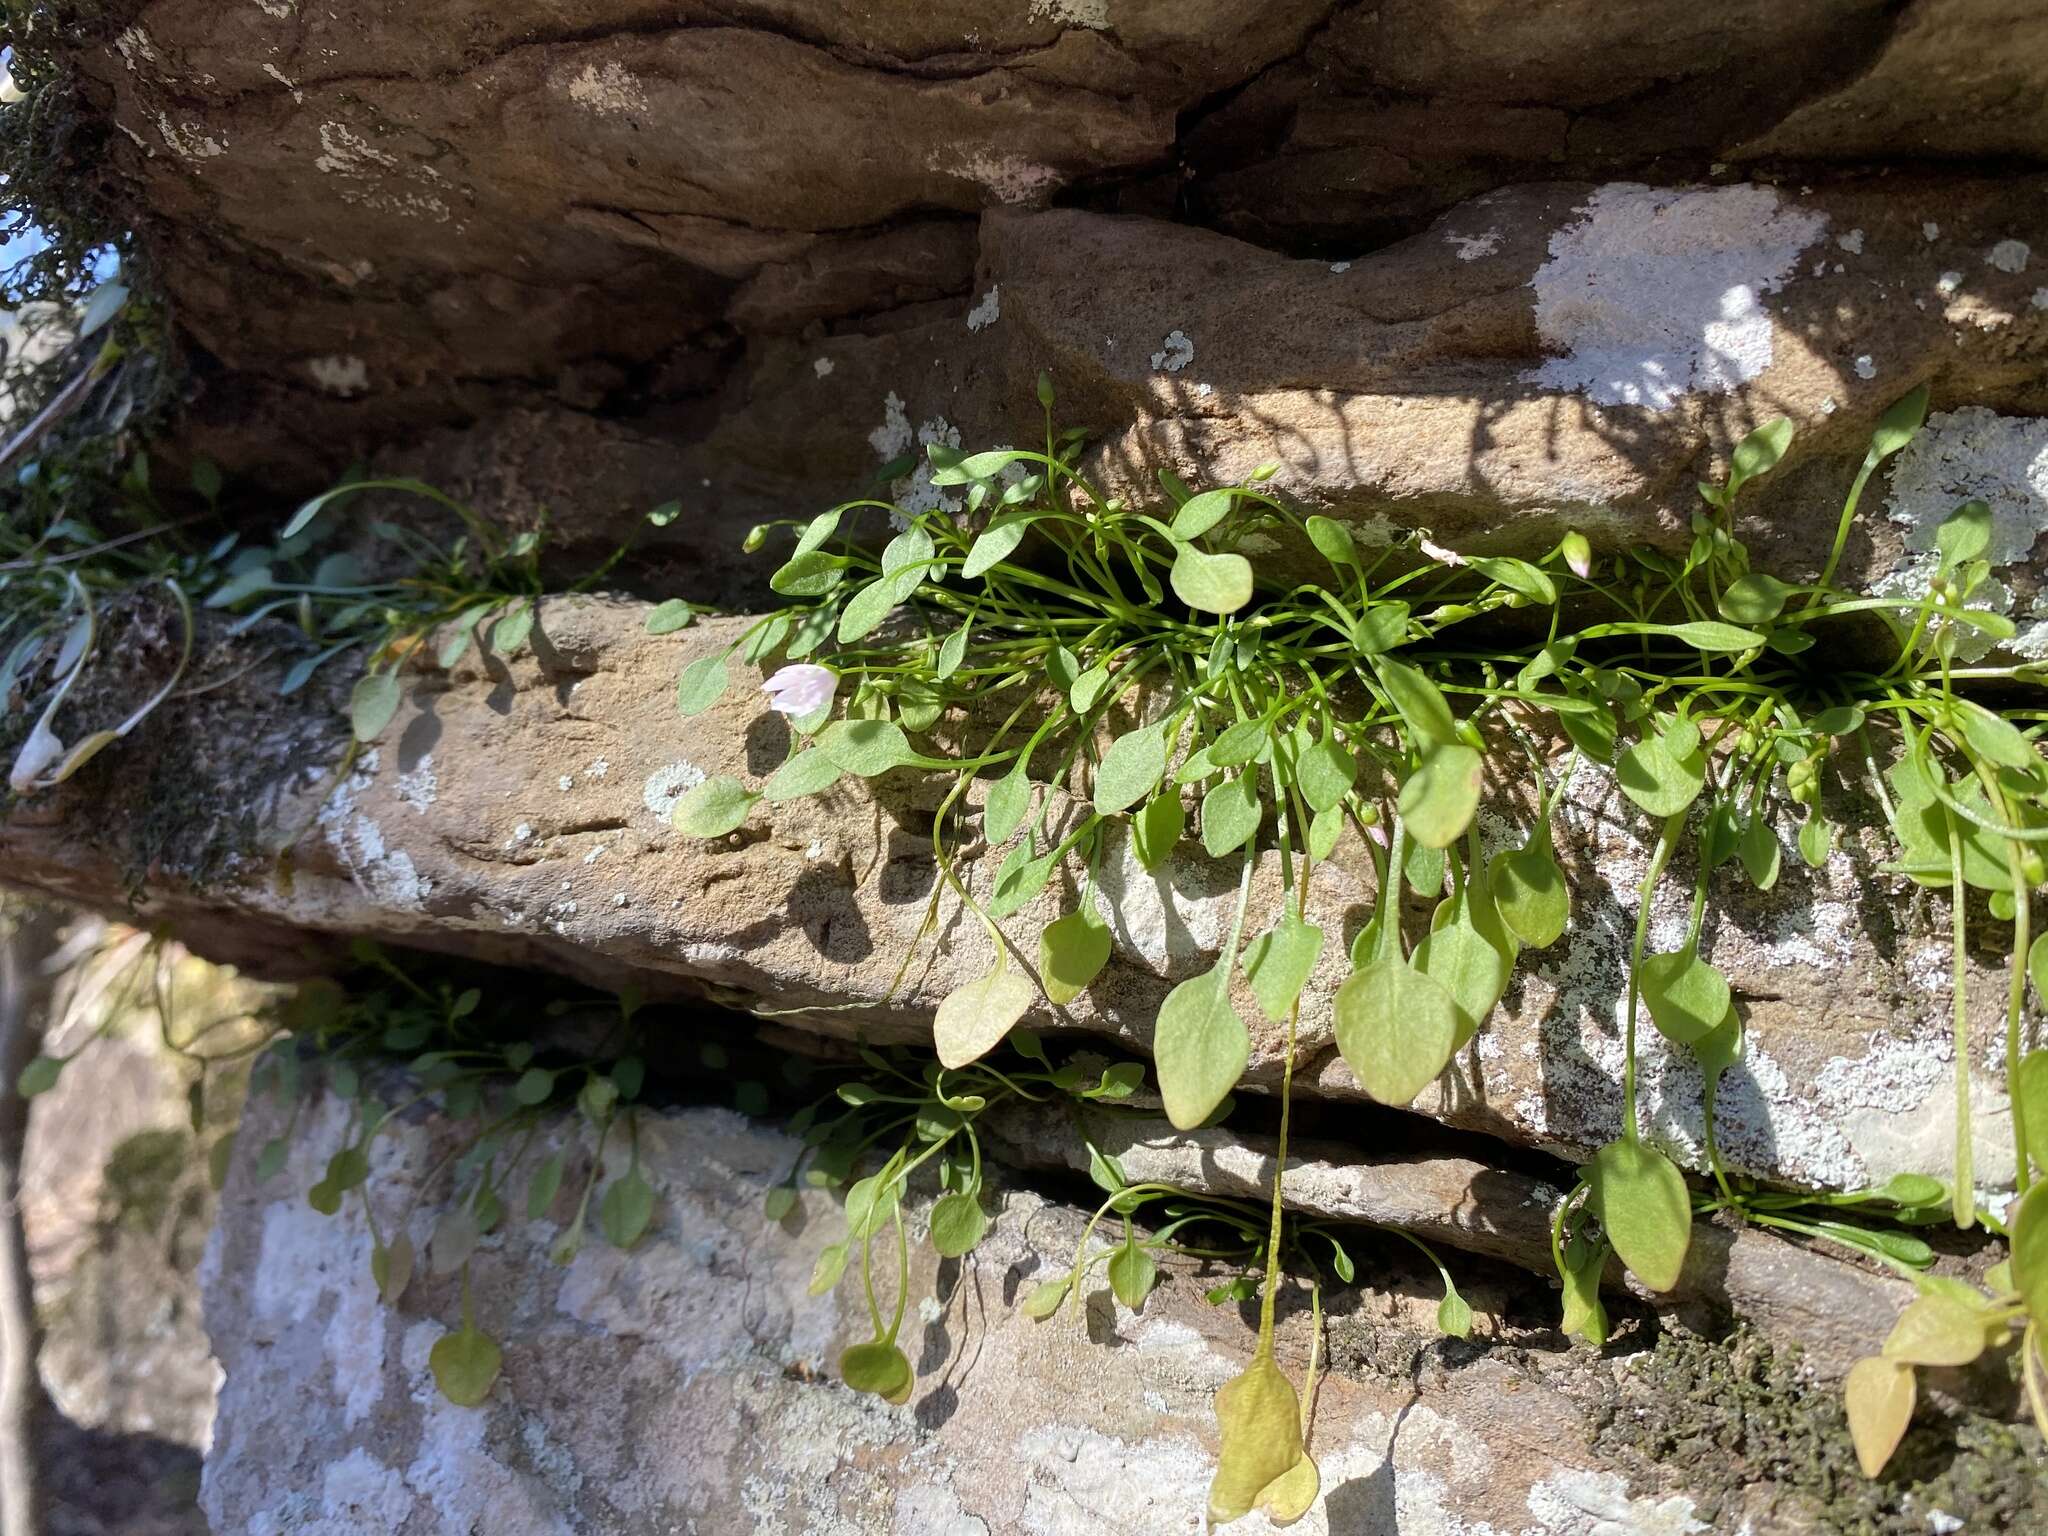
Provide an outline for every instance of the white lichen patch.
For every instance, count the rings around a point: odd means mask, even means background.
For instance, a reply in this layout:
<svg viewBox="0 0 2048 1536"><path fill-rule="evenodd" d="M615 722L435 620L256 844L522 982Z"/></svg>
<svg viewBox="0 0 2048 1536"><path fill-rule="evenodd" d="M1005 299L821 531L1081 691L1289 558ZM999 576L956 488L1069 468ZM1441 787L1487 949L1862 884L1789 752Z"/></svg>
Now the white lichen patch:
<svg viewBox="0 0 2048 1536"><path fill-rule="evenodd" d="M1933 415L1896 461L1886 507L1889 518L1906 529L1906 548L1919 554L1934 551L1937 525L1963 501L1981 498L1992 510L1992 537L1986 556L1994 567L2013 565L2025 559L2048 524L2048 420L2005 416L1984 407L1972 406Z"/></svg>
<svg viewBox="0 0 2048 1536"><path fill-rule="evenodd" d="M421 908L433 887L430 879L420 874L408 852L388 846L384 828L357 809L359 798L371 788L378 770L380 754L375 749L363 755L355 772L336 787L317 816L328 843L361 890L379 905L414 910Z"/></svg>
<svg viewBox="0 0 2048 1536"><path fill-rule="evenodd" d="M813 361L813 370L816 377L821 380L827 378L833 373L835 366L833 359L829 357L819 357Z"/></svg>
<svg viewBox="0 0 2048 1536"><path fill-rule="evenodd" d="M1962 502L1979 498L1992 509L1992 534L1986 557L1995 569L2025 562L2048 523L2048 421L2004 416L1981 406L1934 414L1896 461L1886 508L1890 520L1906 529L1907 556L1874 583L1875 592L1919 598L1936 567L1935 540L1939 524ZM1994 574L1972 593L1968 607L2012 615L2012 588ZM2023 656L2048 655L2048 622L2025 624L2008 648ZM1993 641L1971 629L1957 636L1957 657L1973 661L1991 652ZM2037 598L2033 619L2048 621L2048 613Z"/></svg>
<svg viewBox="0 0 2048 1536"><path fill-rule="evenodd" d="M1171 373L1180 371L1194 360L1195 350L1192 340L1181 329L1173 329L1163 340L1161 348L1153 353L1150 361L1153 369Z"/></svg>
<svg viewBox="0 0 2048 1536"><path fill-rule="evenodd" d="M1545 343L1560 353L1524 377L1545 389L1582 392L1596 403L1668 409L1686 394L1729 392L1759 377L1774 359L1773 320L1761 301L1791 278L1802 252L1825 233L1825 215L1788 205L1770 187L1746 186L1680 191L1615 183L1596 190L1578 221L1552 235L1547 260L1533 278L1535 322Z"/></svg>
<svg viewBox="0 0 2048 1536"><path fill-rule="evenodd" d="M978 332L995 323L1000 317L1001 310L1000 306L999 285L993 285L968 314L965 321L968 331Z"/></svg>
<svg viewBox="0 0 2048 1536"><path fill-rule="evenodd" d="M1860 228L1856 228L1838 237L1837 243L1844 251L1858 255L1863 254L1865 242L1865 232Z"/></svg>
<svg viewBox="0 0 2048 1536"><path fill-rule="evenodd" d="M1497 227L1477 236L1467 236L1447 232L1444 237L1445 242L1456 247L1457 258L1462 261L1473 261L1496 253L1500 247L1502 233Z"/></svg>
<svg viewBox="0 0 2048 1536"><path fill-rule="evenodd" d="M373 174L380 169L395 169L398 165L396 158L376 148L366 139L341 123L329 121L321 124L319 130L322 152L315 160L316 168L329 175L358 176Z"/></svg>
<svg viewBox="0 0 2048 1536"><path fill-rule="evenodd" d="M1652 852L1608 769L1582 764L1560 809L1560 835L1593 859L1593 877L1574 884L1574 944L1536 958L1522 981L1521 1013L1537 1022L1520 1048L1527 1062L1480 1059L1487 1093L1514 1106L1515 1118L1535 1133L1570 1149L1598 1145L1619 1132L1629 958L1637 897ZM1854 1188L1889 1176L1908 1152L1875 1136L1851 1135L1855 1113L1865 1100L1884 1103L1894 1116L1939 1118L1944 1006L1930 1006L1893 1040L1896 1053L1879 1055L1871 1041L1831 1062L1822 1088L1787 1071L1774 1056L1769 1036L1748 1035L1740 1063L1721 1079L1716 1105L1717 1138L1724 1160L1733 1167L1820 1188ZM1860 944L1856 900L1858 865L1839 851L1797 899L1787 887L1735 909L1718 908L1703 936L1702 955L1731 975L1837 974L1870 961ZM1670 1046L1642 1013L1637 1023L1639 1109L1647 1135L1684 1164L1705 1169L1703 1082L1691 1051ZM1667 876L1650 901L1648 953L1671 952L1685 942L1690 881ZM1800 868L1790 821L1775 824L1787 868ZM1937 1174L1947 1165L1946 1147L1932 1147L1915 1166ZM1933 1065L1917 1075L1899 1075L1893 1065L1916 1054Z"/></svg>
<svg viewBox="0 0 2048 1536"><path fill-rule="evenodd" d="M1618 1474L1570 1469L1543 1479L1533 1485L1526 1500L1529 1511L1540 1523L1543 1536L1700 1536L1710 1528L1695 1517L1696 1503L1685 1495L1630 1497L1626 1481Z"/></svg>
<svg viewBox="0 0 2048 1536"><path fill-rule="evenodd" d="M1990 249L1985 258L1986 264L2002 272L2016 274L2023 272L2027 267L2031 252L2028 243L2015 239L2006 239L1998 242Z"/></svg>
<svg viewBox="0 0 2048 1536"><path fill-rule="evenodd" d="M135 72L140 64L161 65L161 59L147 30L139 24L124 29L116 38L114 45L129 72Z"/></svg>
<svg viewBox="0 0 2048 1536"><path fill-rule="evenodd" d="M315 384L327 393L346 398L363 394L370 388L367 366L362 358L351 355L334 355L310 359L305 366Z"/></svg>
<svg viewBox="0 0 2048 1536"><path fill-rule="evenodd" d="M600 115L617 116L648 112L650 105L644 85L615 59L601 65L587 64L567 86L568 96L581 106Z"/></svg>
<svg viewBox="0 0 2048 1536"><path fill-rule="evenodd" d="M1210 877L1210 870L1177 856L1156 871L1145 870L1127 840L1117 856L1102 861L1097 909L1109 924L1118 948L1161 975L1179 971L1217 951L1228 915L1223 909L1228 897L1234 896L1235 882Z"/></svg>
<svg viewBox="0 0 2048 1536"><path fill-rule="evenodd" d="M1940 226L1937 222L1929 221L1922 224L1922 232L1924 240L1931 244L1940 237Z"/></svg>
<svg viewBox="0 0 2048 1536"><path fill-rule="evenodd" d="M1007 206L1041 201L1064 184L1065 176L1055 168L1014 154L997 153L983 148L971 152L953 148L933 152L925 161L929 170L975 183Z"/></svg>
<svg viewBox="0 0 2048 1536"><path fill-rule="evenodd" d="M273 63L265 62L262 67L266 74L289 90L296 104L304 104L305 92Z"/></svg>
<svg viewBox="0 0 2048 1536"><path fill-rule="evenodd" d="M703 782L706 776L702 770L687 761L679 760L658 769L648 777L643 787L643 802L650 813L664 826L668 825L677 800L690 789Z"/></svg>
<svg viewBox="0 0 2048 1536"><path fill-rule="evenodd" d="M395 780L394 793L399 800L423 815L436 801L438 790L438 777L432 754L428 753L423 755L412 770L400 773Z"/></svg>
<svg viewBox="0 0 2048 1536"><path fill-rule="evenodd" d="M189 121L182 124L174 124L167 113L159 112L155 118L159 132L166 145L182 159L193 161L215 158L228 152L226 143L209 135L203 125Z"/></svg>
<svg viewBox="0 0 2048 1536"><path fill-rule="evenodd" d="M943 417L931 417L913 430L904 401L892 391L885 397L883 422L869 434L869 441L878 458L887 463L933 444L959 449L963 440L959 429ZM898 509L889 513L889 522L901 532L916 515L933 510L956 515L963 504L961 498L934 484L929 456L919 453L911 471L892 482L891 495Z"/></svg>
<svg viewBox="0 0 2048 1536"><path fill-rule="evenodd" d="M1873 356L1866 353L1856 357L1853 364L1853 370L1858 377L1865 380L1875 379L1877 373L1877 369Z"/></svg>
<svg viewBox="0 0 2048 1536"><path fill-rule="evenodd" d="M1110 30L1109 0L1032 0L1029 14L1032 20L1047 21L1062 27L1070 26L1102 31Z"/></svg>

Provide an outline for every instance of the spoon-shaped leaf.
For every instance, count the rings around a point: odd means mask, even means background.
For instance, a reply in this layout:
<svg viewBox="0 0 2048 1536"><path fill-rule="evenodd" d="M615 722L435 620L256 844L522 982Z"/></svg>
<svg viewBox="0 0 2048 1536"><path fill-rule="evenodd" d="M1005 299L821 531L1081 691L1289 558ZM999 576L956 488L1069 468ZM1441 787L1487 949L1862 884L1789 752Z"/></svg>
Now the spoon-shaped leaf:
<svg viewBox="0 0 2048 1536"><path fill-rule="evenodd" d="M840 1373L847 1385L857 1390L870 1393L894 1404L900 1404L908 1398L914 1379L912 1368L906 1356L893 1343L880 1339L850 1347L840 1357Z"/></svg>
<svg viewBox="0 0 2048 1536"><path fill-rule="evenodd" d="M1163 778L1167 764L1167 748L1163 731L1157 726L1144 726L1123 734L1109 745L1096 770L1093 801L1096 812L1106 815L1122 812L1151 793Z"/></svg>
<svg viewBox="0 0 2048 1536"><path fill-rule="evenodd" d="M1241 1077L1249 1056L1250 1034L1228 996L1228 959L1211 971L1179 983L1167 996L1158 1012L1153 1051L1161 1093L1169 1119L1177 1129L1188 1130L1204 1124Z"/></svg>
<svg viewBox="0 0 2048 1536"><path fill-rule="evenodd" d="M1668 817L1686 809L1698 796L1704 784L1705 767L1704 756L1697 747L1682 755L1673 752L1662 737L1648 735L1621 758L1617 776L1623 790L1638 805L1653 816Z"/></svg>
<svg viewBox="0 0 2048 1536"><path fill-rule="evenodd" d="M1562 871L1547 848L1532 846L1497 854L1488 866L1487 874L1497 909L1504 923L1522 943L1534 948L1546 947L1562 935L1569 919L1570 901Z"/></svg>
<svg viewBox="0 0 2048 1536"><path fill-rule="evenodd" d="M1139 1311L1157 1279L1157 1266L1151 1255L1128 1238L1110 1258L1107 1265L1107 1276L1113 1293L1123 1305L1133 1311Z"/></svg>
<svg viewBox="0 0 2048 1536"><path fill-rule="evenodd" d="M916 758L901 727L892 721L873 719L836 721L819 735L816 747L845 772L864 778L876 776Z"/></svg>
<svg viewBox="0 0 2048 1536"><path fill-rule="evenodd" d="M722 654L703 656L683 670L678 684L677 703L679 714L685 717L694 717L711 708L726 691L729 681L726 659Z"/></svg>
<svg viewBox="0 0 2048 1536"><path fill-rule="evenodd" d="M1690 1200L1681 1172L1663 1155L1638 1141L1618 1140L1600 1149L1588 1171L1592 1207L1621 1261L1651 1290L1670 1291L1678 1282L1689 1245L1691 1226Z"/></svg>
<svg viewBox="0 0 2048 1536"><path fill-rule="evenodd" d="M502 1352L497 1342L468 1324L459 1330L445 1334L433 1345L429 1353L429 1367L442 1394L450 1403L462 1407L476 1407L485 1400L497 1378L502 1362Z"/></svg>
<svg viewBox="0 0 2048 1536"><path fill-rule="evenodd" d="M1464 743L1454 741L1430 747L1416 770L1403 786L1397 807L1412 837L1426 848L1444 848L1463 834L1477 808L1482 780L1482 761L1479 753Z"/></svg>
<svg viewBox="0 0 2048 1536"><path fill-rule="evenodd" d="M1256 770L1217 783L1205 794L1201 807L1201 836L1204 847L1212 858L1219 858L1242 846L1254 836L1262 818L1262 807L1256 789Z"/></svg>
<svg viewBox="0 0 2048 1536"><path fill-rule="evenodd" d="M1396 958L1382 958L1354 972L1337 991L1334 1008L1336 1039L1344 1059L1367 1092L1380 1103L1406 1106L1441 1073L1454 1051L1461 1026L1461 1010L1440 984Z"/></svg>
<svg viewBox="0 0 2048 1536"><path fill-rule="evenodd" d="M942 1257L955 1258L965 1255L978 1244L987 1227L987 1217L974 1194L966 1191L957 1191L939 1198L930 1209L929 1228L933 1247Z"/></svg>
<svg viewBox="0 0 2048 1536"><path fill-rule="evenodd" d="M699 838L716 838L730 833L743 823L753 803L760 797L732 776L721 775L704 780L679 799L671 812L670 822L686 835Z"/></svg>
<svg viewBox="0 0 2048 1536"><path fill-rule="evenodd" d="M1250 601L1253 590L1253 571L1249 562L1238 554L1208 554L1189 544L1182 544L1170 572L1169 580L1175 595L1190 608L1207 613L1229 614L1243 607Z"/></svg>
<svg viewBox="0 0 2048 1536"><path fill-rule="evenodd" d="M1131 847L1141 867L1148 872L1155 872L1166 864L1174 847L1185 831L1185 813L1178 791L1170 789L1152 798L1133 819L1131 825Z"/></svg>
<svg viewBox="0 0 2048 1536"><path fill-rule="evenodd" d="M1867 1478L1877 1477L1896 1449L1910 1421L1916 1397L1915 1371L1908 1365L1878 1356L1859 1360L1846 1377L1844 1391L1849 1429L1860 1467Z"/></svg>
<svg viewBox="0 0 2048 1536"><path fill-rule="evenodd" d="M958 987L941 1002L934 1019L934 1042L941 1062L947 1069L958 1069L976 1060L995 1047L1029 1008L1034 992L1028 980L1008 969L1006 956L1001 956L991 972Z"/></svg>
<svg viewBox="0 0 2048 1536"><path fill-rule="evenodd" d="M1041 933L1039 966L1041 982L1049 999L1059 1007L1070 1003L1090 985L1106 963L1113 947L1110 929L1098 921L1086 905L1057 919Z"/></svg>
<svg viewBox="0 0 2048 1536"><path fill-rule="evenodd" d="M1290 904L1272 929L1253 940L1246 948L1242 963L1260 1007L1275 1024L1284 1021L1315 967L1324 943L1324 930L1306 922Z"/></svg>
<svg viewBox="0 0 2048 1536"><path fill-rule="evenodd" d="M1646 958L1639 973L1639 987L1659 1032L1677 1044L1693 1045L1721 1024L1728 1012L1732 996L1727 981L1715 967L1699 959L1691 944L1678 951Z"/></svg>
<svg viewBox="0 0 2048 1536"><path fill-rule="evenodd" d="M987 794L984 812L984 835L991 846L1005 842L1022 823L1029 809L1031 793L1027 759L1021 757L1010 771L992 785Z"/></svg>

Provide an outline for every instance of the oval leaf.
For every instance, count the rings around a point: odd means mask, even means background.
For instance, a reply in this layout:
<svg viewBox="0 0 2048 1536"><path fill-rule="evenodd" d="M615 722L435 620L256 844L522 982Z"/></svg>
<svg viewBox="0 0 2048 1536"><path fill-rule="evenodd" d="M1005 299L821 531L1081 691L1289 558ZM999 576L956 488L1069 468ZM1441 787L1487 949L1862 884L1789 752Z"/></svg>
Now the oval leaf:
<svg viewBox="0 0 2048 1536"><path fill-rule="evenodd" d="M950 1070L964 1067L993 1049L1029 1008L1033 993L1028 981L999 962L993 971L955 989L941 1002L934 1019L934 1040L941 1063Z"/></svg>
<svg viewBox="0 0 2048 1536"><path fill-rule="evenodd" d="M1680 1171L1663 1155L1642 1143L1619 1140L1600 1149L1588 1171L1592 1206L1622 1262L1652 1291L1667 1292L1677 1284L1689 1245L1691 1226L1690 1198Z"/></svg>
<svg viewBox="0 0 2048 1536"><path fill-rule="evenodd" d="M1166 996L1157 1017L1153 1047L1161 1093L1169 1119L1177 1129L1190 1130L1205 1123L1241 1077L1249 1057L1250 1039L1248 1030L1229 1002L1227 969L1220 967L1180 983Z"/></svg>
<svg viewBox="0 0 2048 1536"><path fill-rule="evenodd" d="M1405 1107L1443 1071L1455 1049L1461 1026L1460 1008L1441 985L1397 959L1383 958L1357 970L1339 987L1334 1006L1336 1040L1343 1058L1366 1092L1381 1103Z"/></svg>
<svg viewBox="0 0 2048 1536"><path fill-rule="evenodd" d="M485 1400L500 1371L503 1353L495 1340L469 1326L443 1336L432 1347L429 1354L429 1366L442 1395L455 1406L476 1407Z"/></svg>

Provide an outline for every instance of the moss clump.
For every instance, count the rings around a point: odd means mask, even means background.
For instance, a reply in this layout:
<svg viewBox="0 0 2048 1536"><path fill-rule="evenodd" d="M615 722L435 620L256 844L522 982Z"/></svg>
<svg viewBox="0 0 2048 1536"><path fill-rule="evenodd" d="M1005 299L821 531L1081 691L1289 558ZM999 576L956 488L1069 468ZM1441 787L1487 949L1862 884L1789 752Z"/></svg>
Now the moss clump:
<svg viewBox="0 0 2048 1536"><path fill-rule="evenodd" d="M197 1201L201 1193L193 1176L195 1165L192 1138L181 1130L151 1129L130 1136L116 1147L104 1165L101 1222L106 1228L135 1227L147 1232L162 1232L175 1208L184 1216L186 1207Z"/></svg>
<svg viewBox="0 0 2048 1536"><path fill-rule="evenodd" d="M1605 1455L1663 1481L1680 1468L1683 1488L1700 1502L1699 1516L1718 1530L1740 1518L1743 1491L1767 1485L1813 1530L1835 1536L1925 1536L1935 1511L1960 1520L1970 1533L2048 1531L2048 1477L2043 1477L2043 1440L2035 1430L1964 1412L1943 1420L1923 1410L1883 1477L1865 1480L1857 1467L1838 1391L1810 1380L1793 1354L1782 1354L1746 1332L1720 1344L1672 1332L1647 1355L1616 1373L1611 1392L1592 1414L1593 1445Z"/></svg>

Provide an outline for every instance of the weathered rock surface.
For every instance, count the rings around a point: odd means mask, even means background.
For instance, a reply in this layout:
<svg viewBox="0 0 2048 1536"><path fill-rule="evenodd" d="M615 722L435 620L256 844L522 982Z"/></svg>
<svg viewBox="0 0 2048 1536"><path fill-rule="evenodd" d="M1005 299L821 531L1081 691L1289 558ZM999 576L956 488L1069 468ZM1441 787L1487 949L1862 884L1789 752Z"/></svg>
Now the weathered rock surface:
<svg viewBox="0 0 2048 1536"><path fill-rule="evenodd" d="M733 595L730 566L703 559L749 523L850 496L884 463L927 440L998 442L1037 433L1030 381L1050 368L1070 418L1105 433L1098 469L1114 483L1279 461L1282 487L1318 511L1523 541L1569 519L1615 536L1680 530L1693 480L1755 422L1785 412L1802 427L1793 461L1755 503L1785 562L1810 561L1876 410L1924 380L1938 404L2042 413L2048 317L2037 300L2048 231L2038 172L2048 157L2048 24L2025 0L1833 0L1815 6L1553 5L1273 1L1256 7L1050 0L995 17L961 4L882 16L830 4L427 4L392 27L377 7L122 0L77 54L87 115L105 129L107 174L137 210L182 329L208 360L192 438L258 482L299 484L406 439L427 474L556 511L573 535L602 543L638 511L683 493L693 517L667 535L706 593Z"/></svg>
<svg viewBox="0 0 2048 1536"><path fill-rule="evenodd" d="M1421 1153L1366 1153L1341 1143L1291 1143L1282 1197L1289 1208L1315 1218L1401 1229L1439 1246L1504 1261L1538 1274L1554 1274L1549 1221L1567 1190L1538 1177L1458 1156ZM1832 1382L1870 1350L1870 1318L1891 1316L1913 1298L1910 1285L1763 1233L1698 1224L1680 1283L1667 1296L1652 1296L1613 1261L1606 1280L1677 1308L1678 1314L1710 1333L1736 1320L1803 1348L1809 1368ZM1115 1158L1130 1183L1160 1182L1260 1203L1270 1197L1276 1147L1271 1138L1224 1128L1177 1133L1164 1118L1101 1113L1083 1119L1099 1151ZM992 1115L985 1130L991 1146L1012 1166L1089 1172L1089 1148L1070 1126L1015 1106Z"/></svg>
<svg viewBox="0 0 2048 1536"><path fill-rule="evenodd" d="M591 1243L563 1270L545 1257L570 1204L486 1238L472 1265L477 1318L504 1345L504 1374L481 1409L453 1408L436 1394L426 1356L459 1315L458 1281L421 1275L392 1309L376 1301L360 1207L324 1220L303 1199L347 1116L331 1102L302 1117L286 1173L258 1185L252 1157L282 1117L267 1107L243 1139L206 1269L207 1309L227 1378L203 1502L219 1532L413 1535L476 1528L512 1536L563 1531L745 1533L1145 1536L1198 1529L1215 1449L1211 1396L1250 1356L1247 1314L1199 1299L1215 1278L1177 1261L1137 1315L1092 1281L1086 1313L1033 1324L1015 1306L1037 1279L1070 1263L1081 1213L1018 1188L999 1193L991 1233L968 1260L940 1265L917 1249L903 1344L920 1375L904 1408L854 1394L833 1378L838 1349L869 1336L857 1275L821 1299L805 1294L814 1252L844 1231L829 1198L811 1190L781 1225L764 1218L760 1201L796 1156L793 1140L719 1110L642 1117L640 1166L660 1191L654 1226L630 1253ZM1591 1414L1644 1364L1627 1351L1571 1352L1484 1275L1463 1281L1481 1319L1469 1346L1432 1340L1433 1281L1366 1236L1363 1287L1330 1291L1330 1347L1312 1435L1325 1495L1298 1531L1543 1536L1748 1529L1756 1536L1807 1530L1816 1506L1765 1476L1746 1489L1695 1489L1689 1457L1654 1468L1595 1438ZM370 1191L388 1235L413 1192L424 1196L405 1228L424 1245L446 1191L419 1183L448 1147L449 1125L410 1119L378 1139ZM1299 1379L1311 1336L1304 1298L1291 1286L1279 1333L1282 1366ZM592 1151L580 1122L548 1128L535 1155L568 1140Z"/></svg>
<svg viewBox="0 0 2048 1536"><path fill-rule="evenodd" d="M788 730L744 684L697 720L677 720L671 695L680 667L731 642L742 621L713 619L672 637L646 637L641 604L582 597L546 605L538 658L464 660L452 674L418 672L397 722L335 782L341 747L325 701L273 698L274 662L151 722L131 749L148 773L122 774L119 751L0 825L6 879L105 905L123 898L138 867L151 871L144 911L206 946L273 970L308 964L302 947L361 934L571 973L601 986L698 993L814 1031L923 1042L939 999L990 966L989 942L947 888L929 938L918 941L937 879L931 837L937 782L917 774L842 783L821 797L756 810L739 834L711 844L682 837L666 824L674 799L707 774L732 773L756 784L784 760ZM1797 1184L1841 1188L1948 1168L1954 1126L1945 909L1936 898L1873 871L1887 855L1876 831L1809 872L1788 843L1780 885L1760 898L1729 871L1717 879L1702 952L1729 976L1748 1025L1744 1061L1723 1080L1717 1121L1723 1155L1734 1167ZM1581 769L1561 816L1559 843L1577 892L1574 928L1554 950L1528 954L1488 1028L1414 1108L1453 1125L1581 1156L1619 1132L1624 976L1649 825L1602 772ZM1099 904L1118 946L1102 977L1068 1008L1034 1007L1035 1027L1111 1034L1142 1053L1166 990L1211 965L1235 901L1239 866L1209 861L1191 840L1158 876L1113 847L1103 862ZM1364 849L1346 845L1315 880L1310 915L1330 937L1304 999L1300 1092L1355 1099L1359 1091L1333 1047L1329 1002L1373 899ZM1977 1178L1994 1190L2011 1180L2010 1143L1997 1049L2005 987L1994 954L1977 968L1971 1003L1982 1054L1976 1100ZM1650 1135L1702 1166L1699 1073L1646 1027L1640 1049L1642 1108ZM1041 927L1078 898L1063 877L1002 929L1028 966ZM1691 877L1677 868L1652 904L1652 949L1681 942ZM1281 1041L1239 977L1238 1011L1254 1024L1253 1082L1276 1085ZM951 841L964 881L985 900L996 866L968 818ZM245 825L168 824L159 797L174 785L179 805L253 807ZM1252 934L1278 914L1279 871L1269 858L1254 883ZM1505 800L1482 814L1488 842L1519 841L1516 806ZM231 849L192 884L193 852L228 834ZM1054 826L1081 813L1055 789ZM223 677L249 661L233 651L216 661ZM1846 825L1883 825L1867 805Z"/></svg>

